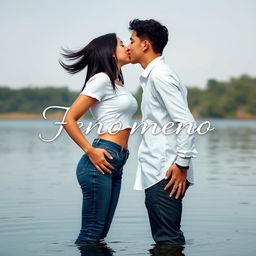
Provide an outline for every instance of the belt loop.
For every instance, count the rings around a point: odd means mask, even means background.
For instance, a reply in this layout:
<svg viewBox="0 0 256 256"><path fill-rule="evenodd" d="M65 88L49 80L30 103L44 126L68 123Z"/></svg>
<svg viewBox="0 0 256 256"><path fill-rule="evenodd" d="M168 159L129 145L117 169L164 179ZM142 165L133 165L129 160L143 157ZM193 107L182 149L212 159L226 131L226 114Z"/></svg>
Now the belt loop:
<svg viewBox="0 0 256 256"><path fill-rule="evenodd" d="M97 145L98 144L100 139L98 138L95 139L95 144Z"/></svg>
<svg viewBox="0 0 256 256"><path fill-rule="evenodd" d="M120 153L124 152L123 151L123 147L121 147Z"/></svg>

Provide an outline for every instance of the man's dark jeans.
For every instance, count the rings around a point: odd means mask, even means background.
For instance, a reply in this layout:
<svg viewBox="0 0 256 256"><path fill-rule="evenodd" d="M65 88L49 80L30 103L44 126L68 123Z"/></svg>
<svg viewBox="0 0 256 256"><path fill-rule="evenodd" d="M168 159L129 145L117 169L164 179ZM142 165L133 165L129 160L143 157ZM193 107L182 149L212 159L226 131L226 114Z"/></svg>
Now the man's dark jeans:
<svg viewBox="0 0 256 256"><path fill-rule="evenodd" d="M182 211L182 199L185 194L180 196L178 199L175 199L175 193L170 199L169 195L172 190L173 184L169 189L165 191L164 188L171 179L171 177L165 181L164 179L150 187L145 190L145 204L147 209L150 222L151 230L154 241L157 243L169 244L174 245L185 245L185 238L180 228L181 219ZM186 180L186 191L189 186L190 182Z"/></svg>

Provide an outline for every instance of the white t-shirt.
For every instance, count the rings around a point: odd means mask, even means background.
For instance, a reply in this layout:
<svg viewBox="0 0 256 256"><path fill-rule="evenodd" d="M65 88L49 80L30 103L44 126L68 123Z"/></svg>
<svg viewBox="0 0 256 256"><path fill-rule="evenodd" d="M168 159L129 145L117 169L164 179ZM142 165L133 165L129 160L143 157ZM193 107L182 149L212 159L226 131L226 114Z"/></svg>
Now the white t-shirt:
<svg viewBox="0 0 256 256"><path fill-rule="evenodd" d="M117 85L116 83L116 90L115 92L112 86L111 81L108 75L102 72L96 74L89 79L84 89L80 94L86 95L94 98L98 100L96 103L91 106L90 111L97 124L98 122L103 124L101 131L103 133L108 132L109 127L112 131L121 130L132 127L132 115L136 112L138 105L136 100L129 90L125 86ZM117 121L121 122L118 124L116 123Z"/></svg>

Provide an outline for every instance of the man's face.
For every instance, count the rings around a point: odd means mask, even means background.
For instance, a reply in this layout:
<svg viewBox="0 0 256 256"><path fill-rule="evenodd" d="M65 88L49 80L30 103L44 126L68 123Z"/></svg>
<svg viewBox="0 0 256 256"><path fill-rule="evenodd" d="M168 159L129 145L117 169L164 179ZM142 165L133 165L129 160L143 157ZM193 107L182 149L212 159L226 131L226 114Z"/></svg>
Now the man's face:
<svg viewBox="0 0 256 256"><path fill-rule="evenodd" d="M130 58L131 63L135 64L136 63L140 63L142 59L143 53L143 43L137 35L136 31L133 31L130 38L130 44L127 46L128 54Z"/></svg>

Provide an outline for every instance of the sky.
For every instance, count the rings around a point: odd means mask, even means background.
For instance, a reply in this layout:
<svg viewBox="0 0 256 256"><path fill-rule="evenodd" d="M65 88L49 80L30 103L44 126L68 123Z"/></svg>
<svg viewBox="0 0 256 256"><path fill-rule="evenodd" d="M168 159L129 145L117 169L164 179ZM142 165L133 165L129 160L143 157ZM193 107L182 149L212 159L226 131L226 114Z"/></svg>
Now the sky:
<svg viewBox="0 0 256 256"><path fill-rule="evenodd" d="M99 1L78 0L73 1L59 0L0 0L0 86L8 86L12 88L56 86L57 87L66 86L74 91L78 91L82 88L85 77L85 71L75 75L69 75L58 63L60 56L61 48L77 49L83 47L94 38L107 33L116 32L125 44L129 43L130 32L128 28L129 21L135 18L144 19L152 18L158 20L168 28L170 34L168 43L163 54L167 63L173 68L187 87L194 86L205 89L208 79L226 80L246 74L256 77L256 35L255 31L256 19L256 1L252 0L195 0L191 1L181 0L141 0L119 1L115 0ZM139 88L139 75L143 70L140 65L129 64L123 68L125 83L128 89L134 92Z"/></svg>

